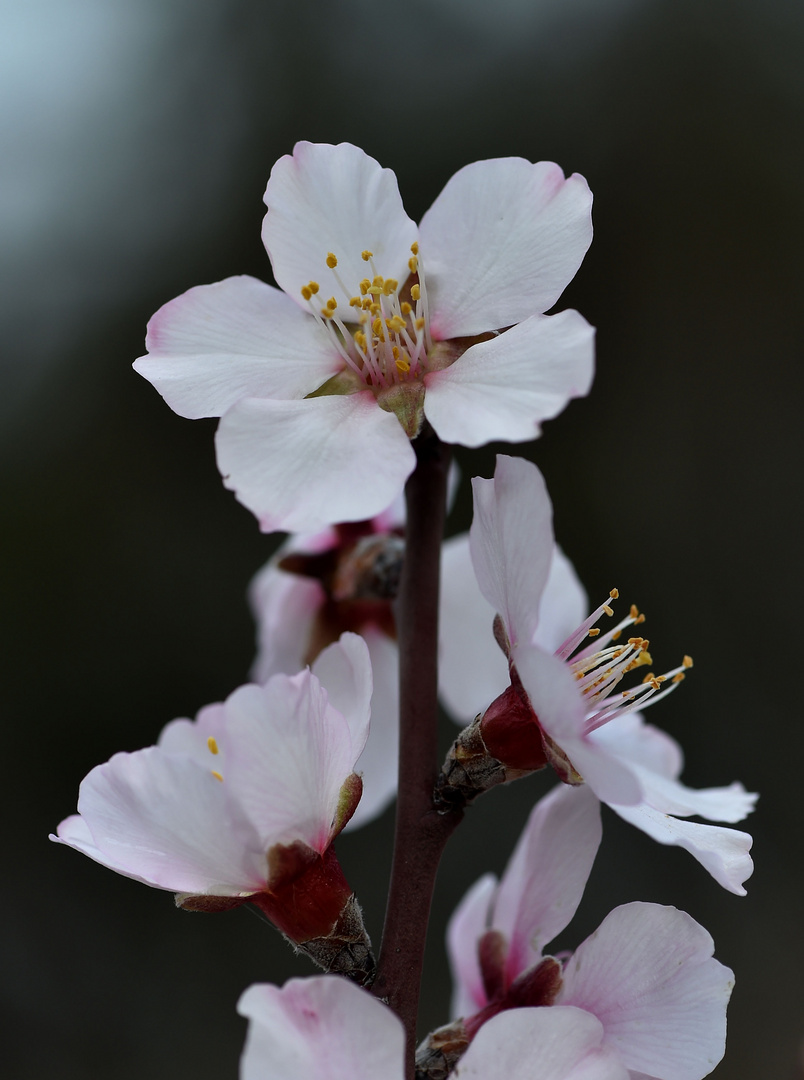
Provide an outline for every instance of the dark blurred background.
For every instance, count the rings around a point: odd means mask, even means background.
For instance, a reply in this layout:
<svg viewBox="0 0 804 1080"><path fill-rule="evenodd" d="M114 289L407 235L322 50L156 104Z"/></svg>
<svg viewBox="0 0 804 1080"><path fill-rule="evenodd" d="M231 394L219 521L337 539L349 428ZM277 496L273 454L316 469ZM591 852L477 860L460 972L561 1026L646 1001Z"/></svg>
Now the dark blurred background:
<svg viewBox="0 0 804 1080"><path fill-rule="evenodd" d="M175 911L170 896L125 880L45 838L74 805L82 775L114 752L150 744L165 721L223 697L247 678L254 633L243 590L275 545L223 488L213 462L214 421L179 420L129 365L141 352L145 323L159 305L191 286L244 272L271 280L259 233L264 188L272 163L299 139L355 142L396 172L409 214L418 219L455 169L475 159L516 154L584 173L596 195L594 246L559 307L575 306L599 328L598 376L590 398L571 405L526 452L543 467L555 502L558 535L594 599L614 586L644 609L657 665L693 654L695 675L649 718L678 737L687 751L686 782L699 787L741 780L763 794L751 828L757 868L746 899L727 894L686 853L657 846L607 813L604 842L582 909L559 944L572 948L617 904L637 899L682 906L713 932L719 958L737 971L728 1050L718 1078L800 1077L804 974L800 687L802 322L804 13L799 0L410 0L404 4L174 0L7 0L0 5L2 303L2 456L5 740L12 766L3 775L6 829L2 894L3 1074L19 1080L234 1078L245 1027L233 1007L247 984L311 972L249 911L207 917ZM482 799L447 850L435 905L422 1029L447 1021L449 988L442 943L445 920L468 885L487 869L501 870L535 797L549 785L542 776ZM391 814L339 843L341 858L379 938L392 818ZM464 476L491 472L496 447L460 455ZM466 489L450 522L452 532L469 526Z"/></svg>

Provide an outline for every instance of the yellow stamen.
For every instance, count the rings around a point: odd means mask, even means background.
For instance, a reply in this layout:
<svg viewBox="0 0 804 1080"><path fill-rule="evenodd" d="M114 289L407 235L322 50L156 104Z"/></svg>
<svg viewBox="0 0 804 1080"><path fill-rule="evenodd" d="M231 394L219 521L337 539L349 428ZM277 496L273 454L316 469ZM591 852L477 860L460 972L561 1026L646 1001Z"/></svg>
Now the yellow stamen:
<svg viewBox="0 0 804 1080"><path fill-rule="evenodd" d="M368 262L373 256L373 252L364 249L361 256L364 261Z"/></svg>
<svg viewBox="0 0 804 1080"><path fill-rule="evenodd" d="M308 301L312 298L312 292L308 286L303 286L301 289L301 293L304 299Z"/></svg>
<svg viewBox="0 0 804 1080"><path fill-rule="evenodd" d="M219 749L216 741L213 736L208 736L207 742L208 748L213 755L217 755L219 753Z"/></svg>
<svg viewBox="0 0 804 1080"><path fill-rule="evenodd" d="M414 242L411 246L410 249L413 255L418 255L419 251L419 247L418 242Z"/></svg>
<svg viewBox="0 0 804 1080"><path fill-rule="evenodd" d="M411 287L411 297L413 301L419 301L421 292L420 287L417 283Z"/></svg>
<svg viewBox="0 0 804 1080"><path fill-rule="evenodd" d="M610 592L610 598L615 600L619 598L619 592L617 588L613 588Z"/></svg>
<svg viewBox="0 0 804 1080"><path fill-rule="evenodd" d="M604 605L603 610L605 614L611 617L614 613L612 608L608 605Z"/></svg>
<svg viewBox="0 0 804 1080"><path fill-rule="evenodd" d="M396 292L398 288L398 281L395 279L386 279L383 286L384 295L389 296Z"/></svg>
<svg viewBox="0 0 804 1080"><path fill-rule="evenodd" d="M411 273L417 273L418 269L418 261L415 256L408 259L408 266Z"/></svg>
<svg viewBox="0 0 804 1080"><path fill-rule="evenodd" d="M221 773L213 770L212 772L212 776L218 780L218 781L223 782L223 777Z"/></svg>
<svg viewBox="0 0 804 1080"><path fill-rule="evenodd" d="M591 628L588 632L588 636L593 637L598 636L601 632L599 628Z"/></svg>
<svg viewBox="0 0 804 1080"><path fill-rule="evenodd" d="M672 682L676 685L685 679L685 676L683 672L680 672L673 676Z"/></svg>
<svg viewBox="0 0 804 1080"><path fill-rule="evenodd" d="M311 280L307 286L312 294L314 295L318 293L320 287L318 283Z"/></svg>
<svg viewBox="0 0 804 1080"><path fill-rule="evenodd" d="M684 655L682 663L685 668L689 668L693 667L693 661L690 655Z"/></svg>
<svg viewBox="0 0 804 1080"><path fill-rule="evenodd" d="M338 261L336 256L331 252L326 256L326 264L330 269L334 269L338 265Z"/></svg>

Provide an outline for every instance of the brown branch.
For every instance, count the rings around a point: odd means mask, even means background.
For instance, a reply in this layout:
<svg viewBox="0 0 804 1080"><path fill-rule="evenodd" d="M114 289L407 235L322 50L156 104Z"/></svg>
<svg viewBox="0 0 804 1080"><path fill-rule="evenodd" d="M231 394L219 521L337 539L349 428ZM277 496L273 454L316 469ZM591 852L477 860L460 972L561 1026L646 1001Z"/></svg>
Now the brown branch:
<svg viewBox="0 0 804 1080"><path fill-rule="evenodd" d="M429 429L416 438L417 465L406 486L407 520L405 556L398 601L397 624L400 660L400 763L394 856L382 943L373 994L387 1001L402 1019L407 1033L406 1079L413 1080L418 1004L430 905L439 861L446 841L462 817L460 810L439 815L434 809L433 794L437 771L437 715L438 612L440 552L443 534L449 452Z"/></svg>

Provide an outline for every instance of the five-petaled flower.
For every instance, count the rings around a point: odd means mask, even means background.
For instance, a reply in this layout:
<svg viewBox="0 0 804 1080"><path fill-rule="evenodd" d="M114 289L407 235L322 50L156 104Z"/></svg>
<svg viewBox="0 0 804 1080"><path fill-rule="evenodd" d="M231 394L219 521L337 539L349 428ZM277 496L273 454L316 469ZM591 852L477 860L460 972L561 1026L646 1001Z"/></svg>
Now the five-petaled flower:
<svg viewBox="0 0 804 1080"><path fill-rule="evenodd" d="M452 917L448 931L448 947L455 985L453 1015L465 1018L451 1026L451 1046L459 1046L460 1035L468 1042L503 1010L542 1006L574 1006L594 1014L604 1027L606 1044L616 1051L630 1075L664 1080L702 1080L724 1055L726 1028L726 1009L733 985L733 972L714 959L711 935L685 912L655 904L635 903L618 906L576 951L562 960L543 955L544 947L569 924L580 902L601 838L599 803L587 788L559 786L536 805L500 882L488 873L470 889Z"/></svg>
<svg viewBox="0 0 804 1080"><path fill-rule="evenodd" d="M469 538L472 560L488 615L496 611L495 636L507 656L511 685L487 709L478 724L491 754L498 745L509 751L521 732L536 731L540 745L523 739L523 760L517 763L515 751L507 764L534 769L549 760L566 783L586 783L603 802L660 843L685 847L727 890L744 895L743 882L752 874L749 834L682 819L695 815L728 823L740 822L752 810L756 797L736 782L727 787L693 790L678 782L683 762L680 746L663 732L645 723L635 709L655 703L678 686L691 664L689 656L676 668L659 677L650 672L627 691L621 689L623 676L650 663L647 640L636 635L621 643L622 632L643 621L636 609L609 632L601 634L594 624L604 615L613 614L608 598L552 653L539 640L539 610L553 555L552 507L541 474L531 462L498 455L494 479L473 478L475 512ZM489 631L486 648L495 649L494 639ZM589 636L593 642L578 650Z"/></svg>
<svg viewBox="0 0 804 1080"><path fill-rule="evenodd" d="M387 1006L361 988L331 975L289 980L282 989L268 984L253 985L242 995L237 1009L249 1019L249 1030L241 1063L240 1080L405 1080L405 1034L401 1021ZM589 1012L569 1006L549 1009L525 1008L504 1012L483 1027L451 1076L455 1080L509 1080L510 1076L531 1075L535 1062L540 1080L630 1080L616 1050L606 1043L603 1025Z"/></svg>
<svg viewBox="0 0 804 1080"><path fill-rule="evenodd" d="M394 175L352 144L325 145L302 143L275 164L267 186L263 238L280 290L245 275L194 288L161 308L148 324L147 354L134 364L175 411L186 417L221 416L216 440L218 464L226 484L257 517L263 530L309 531L334 522L370 519L391 503L415 465L412 443L426 420L442 440L474 447L498 439L516 443L537 437L541 424L590 387L593 364L593 330L575 310L546 316L576 272L591 241L591 193L580 175L565 177L558 165L515 158L484 160L464 167L451 179L418 226L405 214Z"/></svg>
<svg viewBox="0 0 804 1080"><path fill-rule="evenodd" d="M368 735L372 681L368 650L359 635L347 634L320 654L313 668L293 676L275 675L264 684L239 687L225 702L202 708L195 721L177 719L166 726L157 745L132 753L119 753L90 772L80 786L78 814L64 819L53 839L73 847L120 874L177 894L178 905L193 910L225 910L247 901L256 904L291 939L325 967L338 955L343 933L355 932L368 951L358 908L331 845L350 818L360 798L361 782L354 770Z"/></svg>

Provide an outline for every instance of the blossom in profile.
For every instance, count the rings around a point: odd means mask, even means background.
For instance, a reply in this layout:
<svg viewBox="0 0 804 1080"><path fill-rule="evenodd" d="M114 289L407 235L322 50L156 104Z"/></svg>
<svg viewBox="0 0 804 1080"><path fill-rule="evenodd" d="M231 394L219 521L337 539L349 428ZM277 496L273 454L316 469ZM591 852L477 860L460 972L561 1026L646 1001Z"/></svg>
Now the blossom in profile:
<svg viewBox="0 0 804 1080"><path fill-rule="evenodd" d="M275 675L264 684L239 687L225 702L203 708L194 721L183 719L167 724L156 745L133 753L119 753L90 772L79 788L78 813L61 822L54 840L72 847L122 875L176 893L177 905L191 910L222 911L247 901L257 905L283 933L325 967L343 970L343 950L360 953L359 963L366 961L368 945L358 907L331 845L358 805L362 783L354 771L368 734L372 680L367 648L359 635L347 634L320 654L313 668L292 676Z"/></svg>
<svg viewBox="0 0 804 1080"><path fill-rule="evenodd" d="M601 838L599 804L587 787L558 787L536 805L499 884L493 875L485 875L469 891L452 917L448 930L448 948L455 987L454 1014L465 1019L450 1027L451 1046L470 1041L501 1013L526 1007L573 1006L593 1014L603 1024L606 1045L616 1052L631 1077L658 1080L702 1080L721 1059L725 1050L726 1010L733 985L733 972L713 958L713 943L709 934L691 917L674 908L642 902L617 907L576 951L562 960L542 955L547 944L568 925L577 909Z"/></svg>
<svg viewBox="0 0 804 1080"><path fill-rule="evenodd" d="M637 710L656 703L680 685L693 663L689 657L661 676L650 671L628 689L622 689L624 678L653 664L646 639L636 634L623 641L621 635L641 625L645 618L633 607L627 617L603 634L595 623L612 614L616 590L552 652L539 644L540 603L550 572L553 548L552 508L542 476L534 465L522 459L498 456L494 479L473 478L475 512L470 534L471 557L480 591L495 615L494 634L486 637L487 649L500 645L508 663L510 685L485 711L477 726L489 751L513 768L535 769L549 761L566 783L587 783L593 792L624 818L661 843L684 847L727 889L740 895L753 869L749 854L751 839L747 833L686 820L695 815L714 821L734 823L748 816L757 798L736 782L726 787L692 790L679 781L683 760L680 748L668 735L645 723Z"/></svg>
<svg viewBox="0 0 804 1080"><path fill-rule="evenodd" d="M251 675L259 683L278 673L291 673L315 662L320 653L346 631L360 633L366 644L371 662L373 681L369 737L356 765L363 787L361 800L347 826L351 830L376 818L394 798L397 788L399 725L398 651L393 610L404 551L403 518L398 505L369 521L339 524L310 535L292 535L252 580L248 596L257 626L257 652Z"/></svg>
<svg viewBox="0 0 804 1080"><path fill-rule="evenodd" d="M497 439L520 443L538 436L541 422L558 414L570 399L587 393L593 374L593 330L575 310L546 316L576 272L591 241L591 193L577 173L567 178L556 164L513 158L478 161L463 168L450 180L418 227L405 213L394 174L352 144L327 145L302 142L274 165L267 187L263 239L279 289L245 275L194 288L162 307L149 323L145 355L134 366L181 416L221 416L216 441L218 464L225 483L257 517L263 530L312 531L334 522L368 520L392 502L415 465L411 443L426 421L443 441L475 447Z"/></svg>
<svg viewBox="0 0 804 1080"><path fill-rule="evenodd" d="M253 985L242 995L237 1010L249 1019L247 1040L241 1060L240 1080L405 1080L403 1024L389 1008L366 991L333 975L290 980L281 988L266 984ZM484 1026L451 1075L457 1080L508 1080L512 1076L537 1074L540 1080L630 1080L615 1051L605 1043L602 1024L591 1014L575 1007L548 1009L525 1008L504 1013Z"/></svg>

